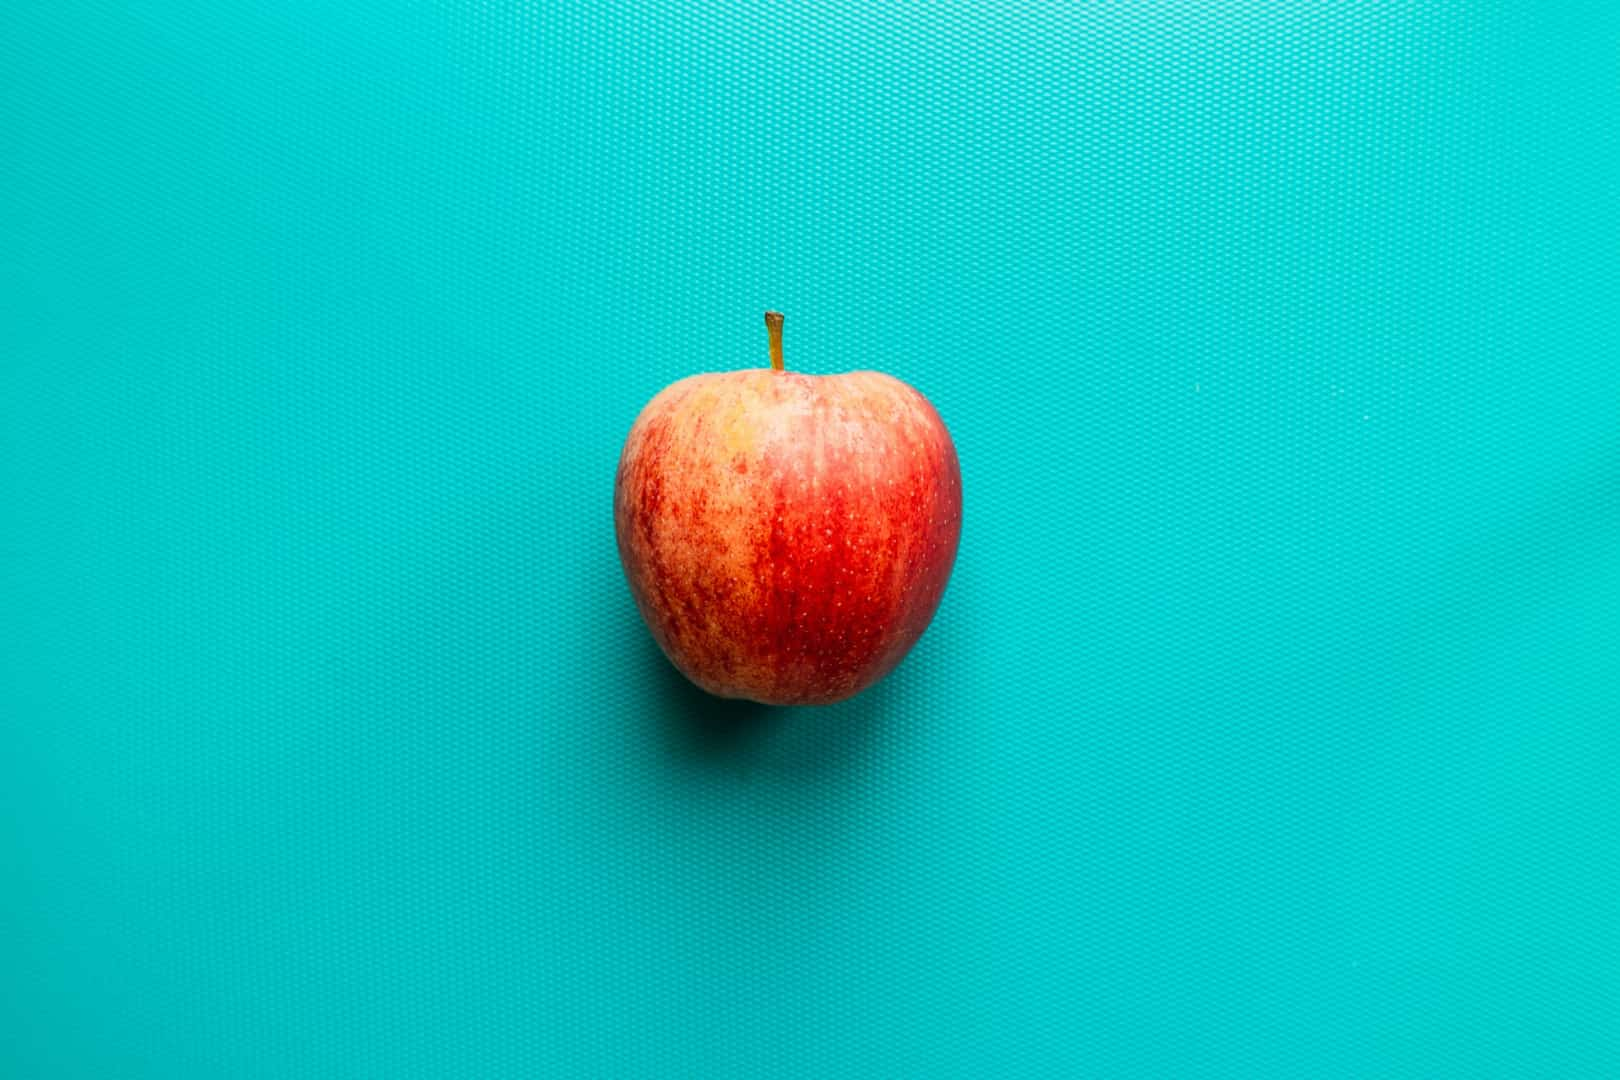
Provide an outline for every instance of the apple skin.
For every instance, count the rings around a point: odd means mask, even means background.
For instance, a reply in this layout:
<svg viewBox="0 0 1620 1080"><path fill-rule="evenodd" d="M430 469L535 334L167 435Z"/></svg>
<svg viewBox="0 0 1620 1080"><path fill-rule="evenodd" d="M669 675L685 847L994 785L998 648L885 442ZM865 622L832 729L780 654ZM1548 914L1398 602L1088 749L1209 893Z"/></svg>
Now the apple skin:
<svg viewBox="0 0 1620 1080"><path fill-rule="evenodd" d="M959 463L952 439L933 407L919 392L895 378L871 370L819 377L780 370L756 369L693 376L666 387L641 412L624 444L615 483L615 521L619 554L636 604L661 649L686 677L710 694L777 705L830 703L850 697L887 675L924 632L941 600L958 546L962 507Z"/></svg>

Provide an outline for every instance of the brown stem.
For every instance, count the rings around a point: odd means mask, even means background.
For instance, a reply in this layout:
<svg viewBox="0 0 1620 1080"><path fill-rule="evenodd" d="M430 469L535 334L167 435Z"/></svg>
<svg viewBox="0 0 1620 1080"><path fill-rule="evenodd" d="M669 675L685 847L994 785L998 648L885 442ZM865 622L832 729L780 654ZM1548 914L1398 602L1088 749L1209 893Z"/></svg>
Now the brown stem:
<svg viewBox="0 0 1620 1080"><path fill-rule="evenodd" d="M774 371L784 371L784 366L782 343L782 332L784 316L781 312L773 311L767 311L764 316L769 335L769 339L771 366Z"/></svg>

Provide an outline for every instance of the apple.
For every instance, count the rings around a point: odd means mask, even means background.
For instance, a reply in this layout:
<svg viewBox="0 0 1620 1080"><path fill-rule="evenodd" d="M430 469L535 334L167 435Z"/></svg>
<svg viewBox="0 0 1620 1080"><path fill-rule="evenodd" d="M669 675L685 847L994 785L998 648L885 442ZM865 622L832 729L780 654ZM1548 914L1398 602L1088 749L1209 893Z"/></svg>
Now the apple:
<svg viewBox="0 0 1620 1080"><path fill-rule="evenodd" d="M623 446L615 482L615 522L619 554L636 604L662 651L687 678L710 694L777 705L830 703L850 697L887 675L918 640L937 609L954 562L962 517L958 458L949 432L927 399L901 380L869 370L817 377L784 370L781 347L782 314L766 313L772 367L693 375L664 388L640 413Z"/></svg>

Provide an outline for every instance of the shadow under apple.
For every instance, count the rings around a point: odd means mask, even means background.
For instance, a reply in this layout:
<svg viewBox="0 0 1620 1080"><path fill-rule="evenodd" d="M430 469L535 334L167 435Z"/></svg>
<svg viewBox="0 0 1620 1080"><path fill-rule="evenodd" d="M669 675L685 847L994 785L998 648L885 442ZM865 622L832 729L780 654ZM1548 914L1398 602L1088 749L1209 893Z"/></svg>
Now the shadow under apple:
<svg viewBox="0 0 1620 1080"><path fill-rule="evenodd" d="M781 722L783 709L746 700L720 698L707 693L688 680L663 654L649 634L642 634L640 647L646 655L643 661L656 666L659 676L655 683L659 687L661 704L665 707L660 714L675 748L696 757L721 758L745 752Z"/></svg>
<svg viewBox="0 0 1620 1080"><path fill-rule="evenodd" d="M776 706L712 696L688 681L662 653L648 633L640 634L641 663L656 665L661 708L654 717L667 750L685 765L748 774L758 771L817 772L850 768L873 750L873 737L892 708L892 689L881 684L847 701L827 706Z"/></svg>

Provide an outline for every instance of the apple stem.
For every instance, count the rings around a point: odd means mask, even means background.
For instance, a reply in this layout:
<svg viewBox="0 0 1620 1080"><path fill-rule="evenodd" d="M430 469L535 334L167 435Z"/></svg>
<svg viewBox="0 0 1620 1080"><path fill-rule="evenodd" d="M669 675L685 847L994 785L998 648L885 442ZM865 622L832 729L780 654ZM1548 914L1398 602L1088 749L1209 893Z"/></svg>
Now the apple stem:
<svg viewBox="0 0 1620 1080"><path fill-rule="evenodd" d="M782 343L782 332L784 320L784 316L781 312L773 311L767 311L764 317L769 335L770 356L772 371L784 371L784 366Z"/></svg>

